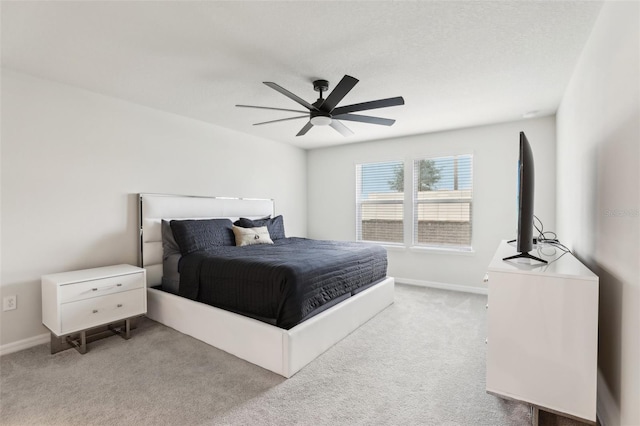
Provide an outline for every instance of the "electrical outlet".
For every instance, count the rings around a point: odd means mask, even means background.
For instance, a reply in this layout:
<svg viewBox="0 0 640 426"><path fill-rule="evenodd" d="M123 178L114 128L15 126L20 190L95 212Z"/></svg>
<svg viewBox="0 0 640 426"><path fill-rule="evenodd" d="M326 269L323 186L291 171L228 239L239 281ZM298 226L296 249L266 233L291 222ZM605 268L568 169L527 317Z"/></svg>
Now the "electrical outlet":
<svg viewBox="0 0 640 426"><path fill-rule="evenodd" d="M11 295L9 296L5 296L3 299L3 311L7 311L16 309L17 307L17 296L15 295Z"/></svg>

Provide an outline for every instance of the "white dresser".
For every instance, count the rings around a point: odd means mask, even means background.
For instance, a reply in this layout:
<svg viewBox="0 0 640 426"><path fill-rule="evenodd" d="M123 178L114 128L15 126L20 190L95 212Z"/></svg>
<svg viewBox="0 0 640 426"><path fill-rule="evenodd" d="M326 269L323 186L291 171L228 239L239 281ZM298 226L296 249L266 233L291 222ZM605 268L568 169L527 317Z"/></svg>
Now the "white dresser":
<svg viewBox="0 0 640 426"><path fill-rule="evenodd" d="M545 265L524 258L505 262L501 259L516 253L515 245L502 240L488 269L488 323L486 389L489 393L531 404L534 410L534 423L537 423L537 409L542 408L547 411L590 422L596 422L597 347L598 343L598 278L572 255L550 246L540 246L531 253L549 262Z"/></svg>
<svg viewBox="0 0 640 426"><path fill-rule="evenodd" d="M60 337L67 336L66 341L82 353L86 352L87 330L124 321L124 329L111 328L112 332L119 334L128 339L129 335L131 318L145 314L147 309L146 296L146 270L130 265L123 264L111 266L46 275L41 278L42 302L42 322L52 332L51 341L51 353L66 349L59 344ZM69 338L73 334L79 334L79 339Z"/></svg>

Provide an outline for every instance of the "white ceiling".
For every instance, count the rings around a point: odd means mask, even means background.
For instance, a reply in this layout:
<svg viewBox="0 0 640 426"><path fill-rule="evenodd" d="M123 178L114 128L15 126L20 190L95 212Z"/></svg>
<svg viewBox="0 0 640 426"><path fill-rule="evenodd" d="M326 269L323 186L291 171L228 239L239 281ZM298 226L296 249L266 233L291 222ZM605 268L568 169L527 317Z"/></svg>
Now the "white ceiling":
<svg viewBox="0 0 640 426"><path fill-rule="evenodd" d="M428 1L418 2L378 1L323 2L311 1L200 1L128 1L2 2L2 66L262 137L308 148L395 137L519 119L528 111L538 111L538 116L555 113L574 67L602 5L601 1L549 1ZM319 78L328 79L331 90L346 73L361 80L338 106L403 95L406 105L369 111L365 114L397 119L393 127L344 122L356 135L346 138L328 127L314 127L304 136L296 137L306 118L255 127L252 123L289 117L296 113L234 107L235 103L297 109L301 106L261 83L272 81L312 103L318 98L311 81Z"/></svg>

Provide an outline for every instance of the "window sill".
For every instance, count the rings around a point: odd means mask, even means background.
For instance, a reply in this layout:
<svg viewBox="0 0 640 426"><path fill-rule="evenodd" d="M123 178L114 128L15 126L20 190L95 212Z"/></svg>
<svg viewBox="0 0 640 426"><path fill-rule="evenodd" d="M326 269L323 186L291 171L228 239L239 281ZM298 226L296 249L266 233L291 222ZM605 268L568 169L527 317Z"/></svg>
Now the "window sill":
<svg viewBox="0 0 640 426"><path fill-rule="evenodd" d="M458 249L454 248L432 247L413 246L409 247L410 251L427 253L434 254L456 255L465 256L475 256L475 250L471 249Z"/></svg>
<svg viewBox="0 0 640 426"><path fill-rule="evenodd" d="M389 250L398 251L403 251L407 249L407 247L403 244L379 244L382 245L385 249Z"/></svg>
<svg viewBox="0 0 640 426"><path fill-rule="evenodd" d="M407 246L402 244L374 243L380 245L386 249L392 251L404 251L409 250L409 251L425 253L436 254L452 255L469 256L475 256L475 250L471 249L469 250L450 248L434 247L412 246Z"/></svg>

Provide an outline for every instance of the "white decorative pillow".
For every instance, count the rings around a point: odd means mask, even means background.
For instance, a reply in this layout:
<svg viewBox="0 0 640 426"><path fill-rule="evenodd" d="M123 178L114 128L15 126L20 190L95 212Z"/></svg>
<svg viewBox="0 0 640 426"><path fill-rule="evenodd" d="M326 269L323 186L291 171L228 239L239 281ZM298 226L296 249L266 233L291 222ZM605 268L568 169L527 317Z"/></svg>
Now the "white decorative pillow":
<svg viewBox="0 0 640 426"><path fill-rule="evenodd" d="M236 246L242 246L258 244L273 244L267 227L265 226L262 227L246 228L239 227L234 225L232 229L235 236Z"/></svg>

